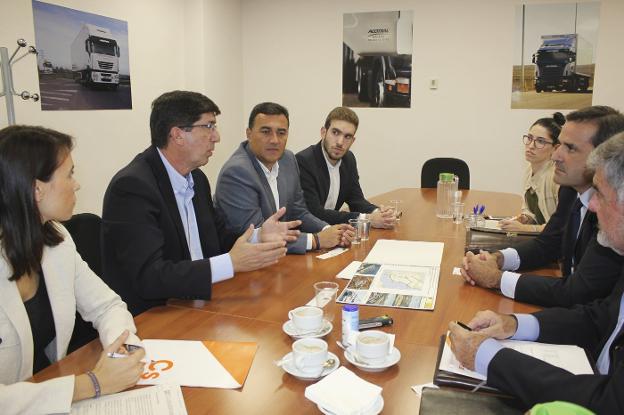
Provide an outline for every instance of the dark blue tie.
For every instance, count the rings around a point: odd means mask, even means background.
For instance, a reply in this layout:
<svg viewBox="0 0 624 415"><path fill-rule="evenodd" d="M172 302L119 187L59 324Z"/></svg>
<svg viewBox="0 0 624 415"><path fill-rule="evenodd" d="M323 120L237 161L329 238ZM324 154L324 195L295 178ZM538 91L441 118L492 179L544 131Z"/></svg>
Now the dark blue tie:
<svg viewBox="0 0 624 415"><path fill-rule="evenodd" d="M570 242L571 266L574 266L575 249L577 238L577 236L581 222L581 208L583 205L579 197L577 197L571 211L569 224L570 226L569 240Z"/></svg>
<svg viewBox="0 0 624 415"><path fill-rule="evenodd" d="M570 216L570 239L572 242L573 247L577 238L577 234L580 226L581 220L581 209L583 205L579 197L577 197L573 205L572 210Z"/></svg>

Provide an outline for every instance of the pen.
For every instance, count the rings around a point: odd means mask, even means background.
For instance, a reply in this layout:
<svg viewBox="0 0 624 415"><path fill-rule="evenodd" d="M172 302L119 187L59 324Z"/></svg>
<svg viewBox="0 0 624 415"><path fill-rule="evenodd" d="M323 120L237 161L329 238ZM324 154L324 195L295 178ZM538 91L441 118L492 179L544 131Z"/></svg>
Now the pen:
<svg viewBox="0 0 624 415"><path fill-rule="evenodd" d="M128 356L129 355L115 352L109 352L108 354L107 352L107 357L112 358L124 358Z"/></svg>
<svg viewBox="0 0 624 415"><path fill-rule="evenodd" d="M465 330L472 331L472 329L470 327L463 323L459 321L456 321L457 324L461 327L465 329Z"/></svg>
<svg viewBox="0 0 624 415"><path fill-rule="evenodd" d="M485 208L485 205L481 205L480 209L479 210L479 215L480 215L484 212Z"/></svg>
<svg viewBox="0 0 624 415"><path fill-rule="evenodd" d="M128 354L126 353L109 352L108 354L107 352L107 357L112 358L124 358L128 356ZM143 347L135 345L129 344L123 344L124 348L130 353L134 351L142 348Z"/></svg>

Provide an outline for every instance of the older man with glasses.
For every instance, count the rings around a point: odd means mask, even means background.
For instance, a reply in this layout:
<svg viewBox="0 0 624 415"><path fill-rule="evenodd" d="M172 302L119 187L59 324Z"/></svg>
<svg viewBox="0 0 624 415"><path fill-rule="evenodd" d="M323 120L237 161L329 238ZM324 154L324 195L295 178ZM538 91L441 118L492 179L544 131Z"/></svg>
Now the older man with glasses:
<svg viewBox="0 0 624 415"><path fill-rule="evenodd" d="M476 255L468 252L464 258L462 274L468 283L488 288L500 289L503 295L519 301L545 306L568 306L585 303L609 295L619 277L622 258L611 250L599 245L596 239L598 229L596 215L587 208L594 191L586 167L586 160L592 150L611 136L624 130L624 115L612 108L604 106L593 106L569 113L559 136L560 144L553 154L552 159L555 163L555 180L560 186L558 207L541 233L534 239L494 253L483 252ZM515 271L544 267L559 261L561 266L562 279L537 275L521 274Z"/></svg>

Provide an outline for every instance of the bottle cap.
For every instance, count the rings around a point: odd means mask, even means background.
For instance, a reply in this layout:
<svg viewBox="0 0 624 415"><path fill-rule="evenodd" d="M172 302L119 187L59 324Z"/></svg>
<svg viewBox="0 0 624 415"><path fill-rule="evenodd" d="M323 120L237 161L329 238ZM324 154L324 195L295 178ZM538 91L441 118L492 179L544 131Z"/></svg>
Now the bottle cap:
<svg viewBox="0 0 624 415"><path fill-rule="evenodd" d="M443 182L452 182L454 179L454 174L452 173L440 173L439 176L439 180Z"/></svg>
<svg viewBox="0 0 624 415"><path fill-rule="evenodd" d="M346 304L348 305L344 305L343 308L344 311L357 311L358 309L358 305L354 304Z"/></svg>

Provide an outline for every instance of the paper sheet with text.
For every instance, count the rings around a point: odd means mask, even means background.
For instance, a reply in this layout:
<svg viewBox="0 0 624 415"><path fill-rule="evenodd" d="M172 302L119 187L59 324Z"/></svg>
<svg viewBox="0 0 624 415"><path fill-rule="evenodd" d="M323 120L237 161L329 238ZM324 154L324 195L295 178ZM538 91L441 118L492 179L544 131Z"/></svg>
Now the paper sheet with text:
<svg viewBox="0 0 624 415"><path fill-rule="evenodd" d="M70 414L75 415L186 415L187 413L182 393L179 385L159 385L151 387L142 388L110 395L106 395L96 399L89 399L77 402L72 405Z"/></svg>
<svg viewBox="0 0 624 415"><path fill-rule="evenodd" d="M571 345L558 345L526 341L510 340L504 340L499 342L504 346L533 357L568 371L576 375L594 373L586 354L582 348ZM447 333L447 339L444 344L444 348L438 369L482 380L487 378L475 371L469 370L462 366L451 351Z"/></svg>

